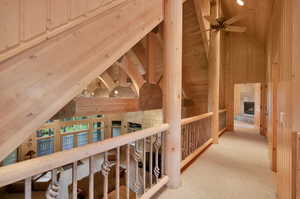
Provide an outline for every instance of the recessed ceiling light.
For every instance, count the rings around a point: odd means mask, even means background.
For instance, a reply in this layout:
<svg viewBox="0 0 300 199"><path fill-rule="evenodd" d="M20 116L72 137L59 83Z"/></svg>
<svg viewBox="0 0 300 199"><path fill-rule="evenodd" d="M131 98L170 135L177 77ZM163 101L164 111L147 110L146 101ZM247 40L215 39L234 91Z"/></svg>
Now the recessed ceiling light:
<svg viewBox="0 0 300 199"><path fill-rule="evenodd" d="M241 6L244 6L245 4L243 0L236 0L237 4Z"/></svg>

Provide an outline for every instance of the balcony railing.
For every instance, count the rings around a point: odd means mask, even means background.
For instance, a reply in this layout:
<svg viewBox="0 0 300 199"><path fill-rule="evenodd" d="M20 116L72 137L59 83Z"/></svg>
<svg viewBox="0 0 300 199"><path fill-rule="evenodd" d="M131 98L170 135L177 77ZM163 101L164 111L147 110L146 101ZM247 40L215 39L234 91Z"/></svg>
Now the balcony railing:
<svg viewBox="0 0 300 199"><path fill-rule="evenodd" d="M149 198L168 182L168 178L165 174L165 169L164 165L165 159L165 152L164 148L165 142L165 133L169 128L169 124L162 124L161 126L143 130L99 142L37 158L2 167L0 169L0 188L15 183L24 184L24 199L32 199L35 187L34 185L35 181L48 173L49 179L47 183L48 188L45 194L47 199L56 198L71 198L76 199L80 193L79 182L88 177L88 194L89 199L94 199L96 194L95 191L95 174L101 175L103 179L102 188L102 193L96 195L107 199L111 196L108 195L114 193L115 198L120 198L120 193L124 194L127 199L132 198L132 194L136 198ZM115 174L112 180L110 174L113 170Z"/></svg>
<svg viewBox="0 0 300 199"><path fill-rule="evenodd" d="M227 120L227 110L225 109L221 110L219 112L219 135L220 135L226 130Z"/></svg>
<svg viewBox="0 0 300 199"><path fill-rule="evenodd" d="M211 131L212 132L211 128L212 122L211 118L214 114L211 112L205 114L189 118L182 119L181 123L182 127L182 159L181 168L183 169L188 165L213 142ZM226 118L227 110L219 110L219 137L226 129Z"/></svg>
<svg viewBox="0 0 300 199"><path fill-rule="evenodd" d="M206 147L212 143L211 128L211 117L214 113L208 113L206 114L200 115L198 116L185 119L183 119L181 123L182 127L182 159L181 168L184 168L186 166L202 152Z"/></svg>

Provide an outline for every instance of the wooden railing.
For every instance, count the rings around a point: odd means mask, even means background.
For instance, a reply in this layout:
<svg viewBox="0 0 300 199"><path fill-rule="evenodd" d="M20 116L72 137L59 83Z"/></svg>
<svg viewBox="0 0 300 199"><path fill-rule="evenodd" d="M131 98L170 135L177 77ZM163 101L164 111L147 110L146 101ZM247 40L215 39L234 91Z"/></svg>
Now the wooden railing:
<svg viewBox="0 0 300 199"><path fill-rule="evenodd" d="M226 130L227 120L227 110L225 109L221 110L219 112L219 135L220 135Z"/></svg>
<svg viewBox="0 0 300 199"><path fill-rule="evenodd" d="M209 113L205 114L194 117L184 119L181 121L182 129L182 159L181 168L183 168L187 165L212 143L211 128L211 117L214 113Z"/></svg>
<svg viewBox="0 0 300 199"><path fill-rule="evenodd" d="M169 124L162 124L161 126L143 130L99 142L37 158L6 166L0 168L0 188L15 183L24 183L24 199L31 199L35 193L35 188L34 184L36 180L48 173L49 178L45 195L46 199L59 198L71 198L76 199L82 188L78 185L87 178L88 185L87 194L89 199L99 198L102 197L106 199L110 198L109 192L113 193L117 199L120 198L120 194L124 194L127 199L131 198L132 195L137 198L149 198L160 188L168 182L168 178L165 174L164 160L165 156L164 148L165 142L165 133L169 128ZM98 174L102 176L103 180L102 186L102 193L95 193L96 188L95 183L96 179L93 177ZM112 181L110 174L113 170L115 173ZM72 191L69 194L69 185ZM122 170L124 175L121 174Z"/></svg>

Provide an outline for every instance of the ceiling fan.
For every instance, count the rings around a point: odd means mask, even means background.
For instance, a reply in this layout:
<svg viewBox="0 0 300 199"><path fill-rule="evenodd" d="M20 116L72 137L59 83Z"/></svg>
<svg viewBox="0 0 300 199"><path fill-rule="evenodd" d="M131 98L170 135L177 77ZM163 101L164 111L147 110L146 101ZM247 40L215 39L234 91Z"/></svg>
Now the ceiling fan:
<svg viewBox="0 0 300 199"><path fill-rule="evenodd" d="M247 28L243 26L237 26L231 25L245 17L247 15L238 15L229 19L225 19L225 17L216 18L212 16L204 16L206 20L210 23L211 27L210 29L204 31L218 31L235 32L242 33L246 31Z"/></svg>

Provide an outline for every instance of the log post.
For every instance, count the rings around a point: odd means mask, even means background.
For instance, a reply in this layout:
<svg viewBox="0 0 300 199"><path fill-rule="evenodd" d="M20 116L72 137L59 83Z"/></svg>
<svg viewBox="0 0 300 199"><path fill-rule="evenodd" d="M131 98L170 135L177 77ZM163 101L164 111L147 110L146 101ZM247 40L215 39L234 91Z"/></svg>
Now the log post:
<svg viewBox="0 0 300 199"><path fill-rule="evenodd" d="M181 104L182 82L182 14L183 10L182 5L182 1L174 0L166 0L165 3L164 37L164 92L164 121L171 125L166 137L166 174L168 175L169 179L168 187L175 189L181 185L180 173L181 153Z"/></svg>
<svg viewBox="0 0 300 199"><path fill-rule="evenodd" d="M219 105L220 71L220 52L221 32L219 31L212 31L211 34L211 38L209 52L209 96L208 94L209 100L208 98L209 106L209 112L213 112L212 121L212 135L213 141L216 145L219 141ZM216 18L220 17L219 16L219 10L220 4L219 0L216 0L211 2L211 16L213 16Z"/></svg>

